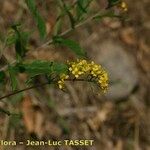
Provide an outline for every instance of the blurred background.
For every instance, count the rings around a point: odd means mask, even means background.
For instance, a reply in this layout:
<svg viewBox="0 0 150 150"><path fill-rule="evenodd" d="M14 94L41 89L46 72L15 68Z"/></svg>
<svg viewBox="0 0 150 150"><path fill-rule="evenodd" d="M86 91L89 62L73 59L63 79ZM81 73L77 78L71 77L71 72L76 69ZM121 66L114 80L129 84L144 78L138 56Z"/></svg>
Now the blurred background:
<svg viewBox="0 0 150 150"><path fill-rule="evenodd" d="M99 21L92 21L67 34L65 37L76 40L85 49L89 58L102 65L108 72L110 79L110 86L107 94L98 94L98 91L88 83L75 82L66 84L67 92L64 92L52 86L45 86L30 90L10 97L0 102L0 107L5 108L14 114L9 116L0 112L0 140L8 140L25 141L26 139L39 140L44 140L51 139L55 140L72 139L94 139L94 145L87 147L64 146L58 147L27 147L24 145L18 145L14 147L5 147L0 144L0 149L12 149L16 150L35 149L56 150L54 149L67 150L150 150L150 8L150 0L143 0L139 1L135 0L130 1L126 0L128 6L127 19L123 20L116 18L112 18L106 17ZM35 23L25 4L24 0L0 0L0 48L3 48L4 37L9 33L11 23L20 22L24 30L29 31L33 30L32 35L29 42L29 46L31 50L26 57L26 60L33 60L38 59L45 60L66 62L66 60L72 60L76 58L74 54L64 47L55 47L51 45L46 47L40 47L44 42L40 40ZM47 39L51 36L56 21L57 13L54 0L38 0L37 7L46 21L46 27L48 36ZM15 59L15 53L13 47L7 47L3 53L6 58L12 63ZM108 3L104 0L98 0L92 3L91 10L104 9ZM6 81L6 86L0 85L0 97L10 92L10 82ZM21 74L18 76L20 90L25 86L26 74ZM45 80L41 76L35 80L40 83ZM0 67L4 67L5 64L1 56ZM65 20L63 29L66 29L69 21Z"/></svg>

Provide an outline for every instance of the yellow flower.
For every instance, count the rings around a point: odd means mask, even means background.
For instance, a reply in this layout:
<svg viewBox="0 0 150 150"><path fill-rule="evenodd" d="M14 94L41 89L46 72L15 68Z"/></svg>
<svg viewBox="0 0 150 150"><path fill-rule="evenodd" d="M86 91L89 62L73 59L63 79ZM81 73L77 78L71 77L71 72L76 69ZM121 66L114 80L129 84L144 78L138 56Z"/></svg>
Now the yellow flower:
<svg viewBox="0 0 150 150"><path fill-rule="evenodd" d="M69 71L76 77L74 78L80 78L78 77L85 73L86 70L87 72L87 68L86 64L87 66L87 61L85 60L80 60L78 58L76 62L68 62L69 67Z"/></svg>
<svg viewBox="0 0 150 150"><path fill-rule="evenodd" d="M128 10L127 4L123 1L119 4L119 8L125 12Z"/></svg>
<svg viewBox="0 0 150 150"><path fill-rule="evenodd" d="M60 79L58 81L58 86L60 89L64 89L65 85L65 80L69 78L69 75L73 75L76 79L82 76L82 78L80 79L84 79L86 82L86 77L88 77L90 75L92 77L91 82L93 81L97 82L98 85L103 92L106 92L108 87L108 77L107 72L103 69L101 65L97 64L92 61L91 62L84 59L78 59L75 61L71 61L73 62L67 61L68 67L68 74L62 74L60 75ZM90 80L88 79L87 79L88 81Z"/></svg>
<svg viewBox="0 0 150 150"><path fill-rule="evenodd" d="M100 76L99 74L98 81L99 85L104 92L108 89L108 77L107 73L103 70L102 74Z"/></svg>
<svg viewBox="0 0 150 150"><path fill-rule="evenodd" d="M63 74L60 75L60 80L58 80L58 87L61 89L63 89L65 84L64 81L69 78L69 75Z"/></svg>
<svg viewBox="0 0 150 150"><path fill-rule="evenodd" d="M89 62L88 61L83 59L84 60L77 59L77 61L69 62L68 62L70 74L71 73L76 79L83 75L87 75L85 76L91 75L97 82L100 88L104 91L106 91L108 86L108 76L106 72L101 66L102 65L95 64L93 61Z"/></svg>

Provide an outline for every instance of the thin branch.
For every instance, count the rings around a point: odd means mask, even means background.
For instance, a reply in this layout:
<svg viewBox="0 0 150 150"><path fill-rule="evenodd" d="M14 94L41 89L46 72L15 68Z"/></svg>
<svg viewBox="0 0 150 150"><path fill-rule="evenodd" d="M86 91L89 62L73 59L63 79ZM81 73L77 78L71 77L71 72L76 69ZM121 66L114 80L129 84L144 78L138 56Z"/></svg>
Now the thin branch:
<svg viewBox="0 0 150 150"><path fill-rule="evenodd" d="M38 84L39 85L34 85L30 87L25 88L20 90L15 91L1 97L0 96L0 100L5 99L3 98L8 98L9 97L17 94L31 89L44 86L45 85L49 83L47 81L46 83Z"/></svg>
<svg viewBox="0 0 150 150"><path fill-rule="evenodd" d="M0 101L4 99L17 94L25 91L39 87L41 87L49 84L53 84L57 82L58 81L52 81L51 83L49 82L42 83L40 84L34 85L30 87L29 87L19 90L12 92L1 97L0 96ZM92 82L92 80L78 79L66 79L66 81L74 81L72 82L77 81L81 81Z"/></svg>
<svg viewBox="0 0 150 150"><path fill-rule="evenodd" d="M65 36L66 35L75 29L79 28L80 27L89 22L95 18L100 15L100 12L97 13L92 16L88 18L82 22L76 25L75 25L74 29L70 28L60 34L59 36ZM53 43L53 40L51 39L36 49L34 50L36 50L40 48L45 47Z"/></svg>

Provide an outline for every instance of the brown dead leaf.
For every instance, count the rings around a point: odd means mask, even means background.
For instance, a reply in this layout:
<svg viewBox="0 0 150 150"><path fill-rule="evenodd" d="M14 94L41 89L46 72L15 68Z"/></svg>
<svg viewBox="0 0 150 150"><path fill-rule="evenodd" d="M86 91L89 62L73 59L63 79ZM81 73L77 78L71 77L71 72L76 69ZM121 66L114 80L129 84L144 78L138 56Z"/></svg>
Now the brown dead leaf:
<svg viewBox="0 0 150 150"><path fill-rule="evenodd" d="M45 125L45 119L44 115L41 110L36 110L35 113L35 126L34 133L36 133L36 134L40 139L44 136L45 132L44 123Z"/></svg>
<svg viewBox="0 0 150 150"><path fill-rule="evenodd" d="M30 96L25 96L23 100L22 107L23 116L24 124L26 128L29 133L35 133L39 138L43 137L44 133L44 127L43 129L44 119L45 121L44 116L41 110L39 109L35 109L34 105L33 104Z"/></svg>
<svg viewBox="0 0 150 150"><path fill-rule="evenodd" d="M34 119L35 119L33 107L32 108L33 105L30 97L29 96L25 96L23 100L22 105L23 118L24 124L26 127L29 133L35 132L34 131Z"/></svg>
<svg viewBox="0 0 150 150"><path fill-rule="evenodd" d="M32 98L29 96L25 96L23 100L22 106L23 118L24 124L26 128L30 135L32 133L36 134L39 139L40 139L46 135L48 134L54 137L60 137L60 136L62 132L59 126L56 124L50 121L46 118L46 116L40 107L41 106L34 105L32 102Z"/></svg>

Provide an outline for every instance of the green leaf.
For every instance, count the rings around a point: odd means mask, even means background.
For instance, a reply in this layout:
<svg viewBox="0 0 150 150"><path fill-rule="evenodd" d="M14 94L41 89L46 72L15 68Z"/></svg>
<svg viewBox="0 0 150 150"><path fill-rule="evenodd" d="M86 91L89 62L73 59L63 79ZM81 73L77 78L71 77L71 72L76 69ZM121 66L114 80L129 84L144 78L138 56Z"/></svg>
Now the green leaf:
<svg viewBox="0 0 150 150"><path fill-rule="evenodd" d="M55 62L53 62L52 68L52 72L57 73L55 74L59 74L66 73L68 70L68 66L66 64Z"/></svg>
<svg viewBox="0 0 150 150"><path fill-rule="evenodd" d="M19 69L22 70L24 69L24 73L25 72L31 76L35 76L41 74L43 74L51 72L51 68L52 62L43 61L39 60L35 60L37 61L33 61L32 63L26 63L19 65Z"/></svg>
<svg viewBox="0 0 150 150"><path fill-rule="evenodd" d="M18 36L15 44L15 48L16 52L20 57L21 58L25 56L26 49L24 45L19 37Z"/></svg>
<svg viewBox="0 0 150 150"><path fill-rule="evenodd" d="M114 18L112 17L121 18L121 16L115 14L114 11L110 10L111 11L108 11L104 13L102 13L94 17L93 19L98 20L103 19L105 17L109 17Z"/></svg>
<svg viewBox="0 0 150 150"><path fill-rule="evenodd" d="M4 80L5 76L5 72L4 71L0 71L0 82L1 84Z"/></svg>
<svg viewBox="0 0 150 150"><path fill-rule="evenodd" d="M76 20L78 21L82 20L83 16L83 15L87 13L87 8L88 10L90 3L93 1L91 0L77 0L76 11Z"/></svg>
<svg viewBox="0 0 150 150"><path fill-rule="evenodd" d="M109 8L119 3L121 1L119 0L108 0L108 4L107 8Z"/></svg>
<svg viewBox="0 0 150 150"><path fill-rule="evenodd" d="M29 38L31 34L31 32L20 32L21 36L22 43L23 43L25 47L27 47L29 40Z"/></svg>
<svg viewBox="0 0 150 150"><path fill-rule="evenodd" d="M73 30L75 27L75 20L71 12L69 11L73 8L71 6L66 4L63 0L60 0L60 2L62 6L61 5L62 8L66 13L70 21L71 27Z"/></svg>
<svg viewBox="0 0 150 150"><path fill-rule="evenodd" d="M41 38L44 39L46 35L46 28L44 19L43 19L38 10L36 6L36 4L34 0L26 0L26 3L28 7L36 22L39 32Z"/></svg>
<svg viewBox="0 0 150 150"><path fill-rule="evenodd" d="M57 36L56 35L53 39L53 42L57 44L69 47L70 49L71 50L77 55L81 57L85 57L85 52L79 45L79 44L74 41L69 39L65 39L61 37Z"/></svg>
<svg viewBox="0 0 150 150"><path fill-rule="evenodd" d="M17 85L16 72L15 68L11 66L9 66L8 69L10 76L11 84L13 92L15 89L16 91Z"/></svg>
<svg viewBox="0 0 150 150"><path fill-rule="evenodd" d="M15 48L17 56L18 57L19 55L19 60L21 60L25 55L27 51L27 47L26 49L28 42L30 33L26 32L20 32L20 31L17 26L13 25L12 28L15 32L15 35L12 37L11 37L9 41L11 41L8 43L12 44L15 43Z"/></svg>
<svg viewBox="0 0 150 150"><path fill-rule="evenodd" d="M61 30L62 24L62 19L63 18L59 17L56 22L56 23L54 27L54 34L55 36L59 34Z"/></svg>
<svg viewBox="0 0 150 150"><path fill-rule="evenodd" d="M17 38L15 32L13 32L9 34L6 40L6 45L9 46L13 45L16 41Z"/></svg>
<svg viewBox="0 0 150 150"><path fill-rule="evenodd" d="M61 63L46 61L45 61L38 60L34 61L31 63L18 64L17 66L18 70L18 72L22 72L22 71L26 73L31 77L32 77L42 74L47 74L56 73L58 74L63 73L67 70L67 66L65 64Z"/></svg>

